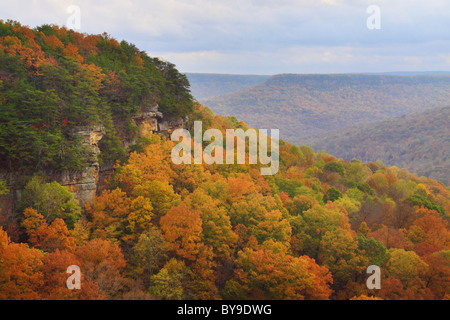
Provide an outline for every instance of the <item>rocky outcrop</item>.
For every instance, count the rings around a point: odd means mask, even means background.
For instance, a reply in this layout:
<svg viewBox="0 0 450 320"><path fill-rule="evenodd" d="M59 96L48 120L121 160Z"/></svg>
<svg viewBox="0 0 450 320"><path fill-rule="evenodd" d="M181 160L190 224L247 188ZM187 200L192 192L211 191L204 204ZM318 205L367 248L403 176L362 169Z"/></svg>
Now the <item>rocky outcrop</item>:
<svg viewBox="0 0 450 320"><path fill-rule="evenodd" d="M87 150L86 157L88 157L88 164L82 171L58 171L44 172L43 174L51 180L57 181L60 184L67 187L69 191L73 193L75 198L83 205L93 200L97 190L100 167L98 161L98 155L100 151L98 143L105 134L105 128L102 126L84 126L73 128L70 134L75 137L81 137L83 145L87 146ZM0 207L2 212L11 212L20 200L22 190L24 183L23 181L26 176L31 176L33 172L27 173L7 172L0 175L0 180L6 181L10 193L0 197Z"/></svg>
<svg viewBox="0 0 450 320"><path fill-rule="evenodd" d="M74 127L72 130L72 135L82 138L82 145L90 146L94 155L98 155L99 152L98 143L102 138L105 134L105 128L102 126L83 126L79 127Z"/></svg>
<svg viewBox="0 0 450 320"><path fill-rule="evenodd" d="M132 123L138 127L139 127L141 136L144 136L150 133L154 133L159 131L158 123L163 119L163 114L158 111L158 106L154 107L151 107L149 112L142 112L132 117Z"/></svg>
<svg viewBox="0 0 450 320"><path fill-rule="evenodd" d="M83 170L75 171L44 172L45 176L67 187L69 191L74 194L74 198L78 200L83 207L86 203L91 203L103 182L113 173L112 166L100 166L98 162L98 157L100 152L107 152L107 150L100 150L98 144L105 134L105 128L102 126L81 126L72 128L71 135L74 137L81 137L83 145L87 146L88 165ZM139 128L140 136L144 136L150 133L156 133L166 135L170 135L176 128L187 128L187 119L181 120L166 119L162 113L158 111L158 106L154 106L132 117L131 122ZM4 173L0 173L0 180L6 181L11 193L0 197L0 208L3 213L13 211L14 207L20 200L24 177L32 175L32 173L23 173L8 172ZM123 141L125 148L136 142L132 141Z"/></svg>
<svg viewBox="0 0 450 320"><path fill-rule="evenodd" d="M158 131L162 133L165 133L170 134L175 130L179 128L186 128L187 126L187 119L185 120L166 120L159 123Z"/></svg>
<svg viewBox="0 0 450 320"><path fill-rule="evenodd" d="M175 129L187 127L187 119L181 120L166 119L162 113L158 111L158 106L150 107L150 110L146 112L142 112L132 117L132 123L139 127L141 136L145 136L146 134L150 133L171 134Z"/></svg>
<svg viewBox="0 0 450 320"><path fill-rule="evenodd" d="M100 152L98 145L98 143L105 134L105 128L102 126L93 126L91 127L75 127L72 134L82 138L82 144L88 147L89 153L89 165L82 170L74 172L64 171L59 174L56 180L62 185L68 187L68 190L74 194L74 198L78 200L81 205L92 202L97 190L100 167L98 161L98 156Z"/></svg>

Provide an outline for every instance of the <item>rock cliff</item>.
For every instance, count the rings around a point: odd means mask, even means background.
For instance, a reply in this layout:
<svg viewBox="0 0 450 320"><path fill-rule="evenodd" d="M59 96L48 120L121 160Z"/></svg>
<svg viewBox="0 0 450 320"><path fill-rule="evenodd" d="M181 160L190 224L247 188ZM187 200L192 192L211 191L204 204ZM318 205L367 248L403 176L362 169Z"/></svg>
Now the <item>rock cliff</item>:
<svg viewBox="0 0 450 320"><path fill-rule="evenodd" d="M68 190L74 194L74 198L78 200L82 206L91 202L101 186L104 182L113 172L112 165L105 165L101 166L98 161L98 155L102 152L107 152L107 150L100 150L98 144L105 134L105 128L102 126L86 126L84 127L74 127L71 132L71 136L76 136L82 138L82 144L88 147L89 164L83 170L77 171L66 171L46 172L44 173L50 180L55 181L68 188ZM187 121L169 119L165 119L164 115L158 111L158 107L155 106L144 112L139 113L131 118L131 122L139 128L140 136L144 136L150 133L155 133L169 135L177 128L187 128ZM9 194L0 197L0 209L3 214L14 211L15 205L20 201L21 192L23 188L25 177L34 174L30 172L23 173L13 172L0 172L0 180L6 181L8 189L10 190ZM124 139L123 143L126 148L136 142Z"/></svg>

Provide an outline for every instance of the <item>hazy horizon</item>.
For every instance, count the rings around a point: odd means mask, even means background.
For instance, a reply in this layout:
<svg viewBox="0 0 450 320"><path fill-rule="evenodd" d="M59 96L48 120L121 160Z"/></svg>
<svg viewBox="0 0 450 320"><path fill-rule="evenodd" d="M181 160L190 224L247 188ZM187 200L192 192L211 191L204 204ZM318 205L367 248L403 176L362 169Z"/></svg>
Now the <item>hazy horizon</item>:
<svg viewBox="0 0 450 320"><path fill-rule="evenodd" d="M406 75L404 76L411 75L445 75L449 74L450 76L450 71L444 71L440 70L432 71L409 71L404 70L404 71L377 72L343 72L331 73L333 72L325 73L286 73L288 72L283 73L265 74L259 74L247 73L249 74L241 73L227 73L205 72L195 72L183 71L183 73L188 74L202 74L219 75L242 76L270 76L287 74L310 75L324 75L331 74L336 75L343 74L341 75L349 74L353 75L357 74L368 75Z"/></svg>

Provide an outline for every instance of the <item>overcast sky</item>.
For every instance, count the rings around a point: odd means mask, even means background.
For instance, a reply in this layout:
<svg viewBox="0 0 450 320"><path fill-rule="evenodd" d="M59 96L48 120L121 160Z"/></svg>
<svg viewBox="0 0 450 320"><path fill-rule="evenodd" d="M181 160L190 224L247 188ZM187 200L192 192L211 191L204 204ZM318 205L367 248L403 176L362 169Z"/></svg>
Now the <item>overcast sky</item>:
<svg viewBox="0 0 450 320"><path fill-rule="evenodd" d="M181 72L235 73L240 74L315 73L381 72L398 71L450 71L450 0L444 0L132 0L76 0L0 0L0 20L13 19L31 27L47 23L66 25L71 14L67 11L72 4L80 7L80 32L93 33L108 33L118 40L126 39L151 56L157 56L176 64ZM380 29L368 29L367 24L368 18L372 24L376 22L367 10L370 5L376 5L380 10Z"/></svg>

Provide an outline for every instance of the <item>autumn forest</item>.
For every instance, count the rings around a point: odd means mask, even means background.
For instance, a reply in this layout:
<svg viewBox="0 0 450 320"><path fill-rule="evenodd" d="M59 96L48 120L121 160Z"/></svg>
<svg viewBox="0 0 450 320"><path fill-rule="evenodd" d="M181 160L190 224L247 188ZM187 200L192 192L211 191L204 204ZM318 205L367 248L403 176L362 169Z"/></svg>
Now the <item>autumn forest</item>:
<svg viewBox="0 0 450 320"><path fill-rule="evenodd" d="M136 119L157 104L163 120L180 121L192 132L194 121L202 121L204 130L215 127L225 135L227 129L250 129L247 124L233 116L220 116L191 96L188 79L169 62L150 57L128 42L119 42L107 34L87 35L53 25L45 25L32 29L14 21L0 21L0 200L13 199L13 205L0 211L0 299L55 300L65 299L184 300L335 300L364 299L402 300L450 300L450 190L444 183L375 161L344 160L305 145L296 145L280 140L280 169L276 175L261 176L259 164L173 164L171 152L176 143L170 140L170 131L143 130ZM80 201L58 177L59 171L74 175L93 164L106 176L99 182L92 201ZM73 133L75 128L103 126L104 132L95 152ZM81 268L81 290L69 290L66 285L67 269L71 264ZM367 287L367 268L373 264L381 268L381 289L374 290Z"/></svg>

